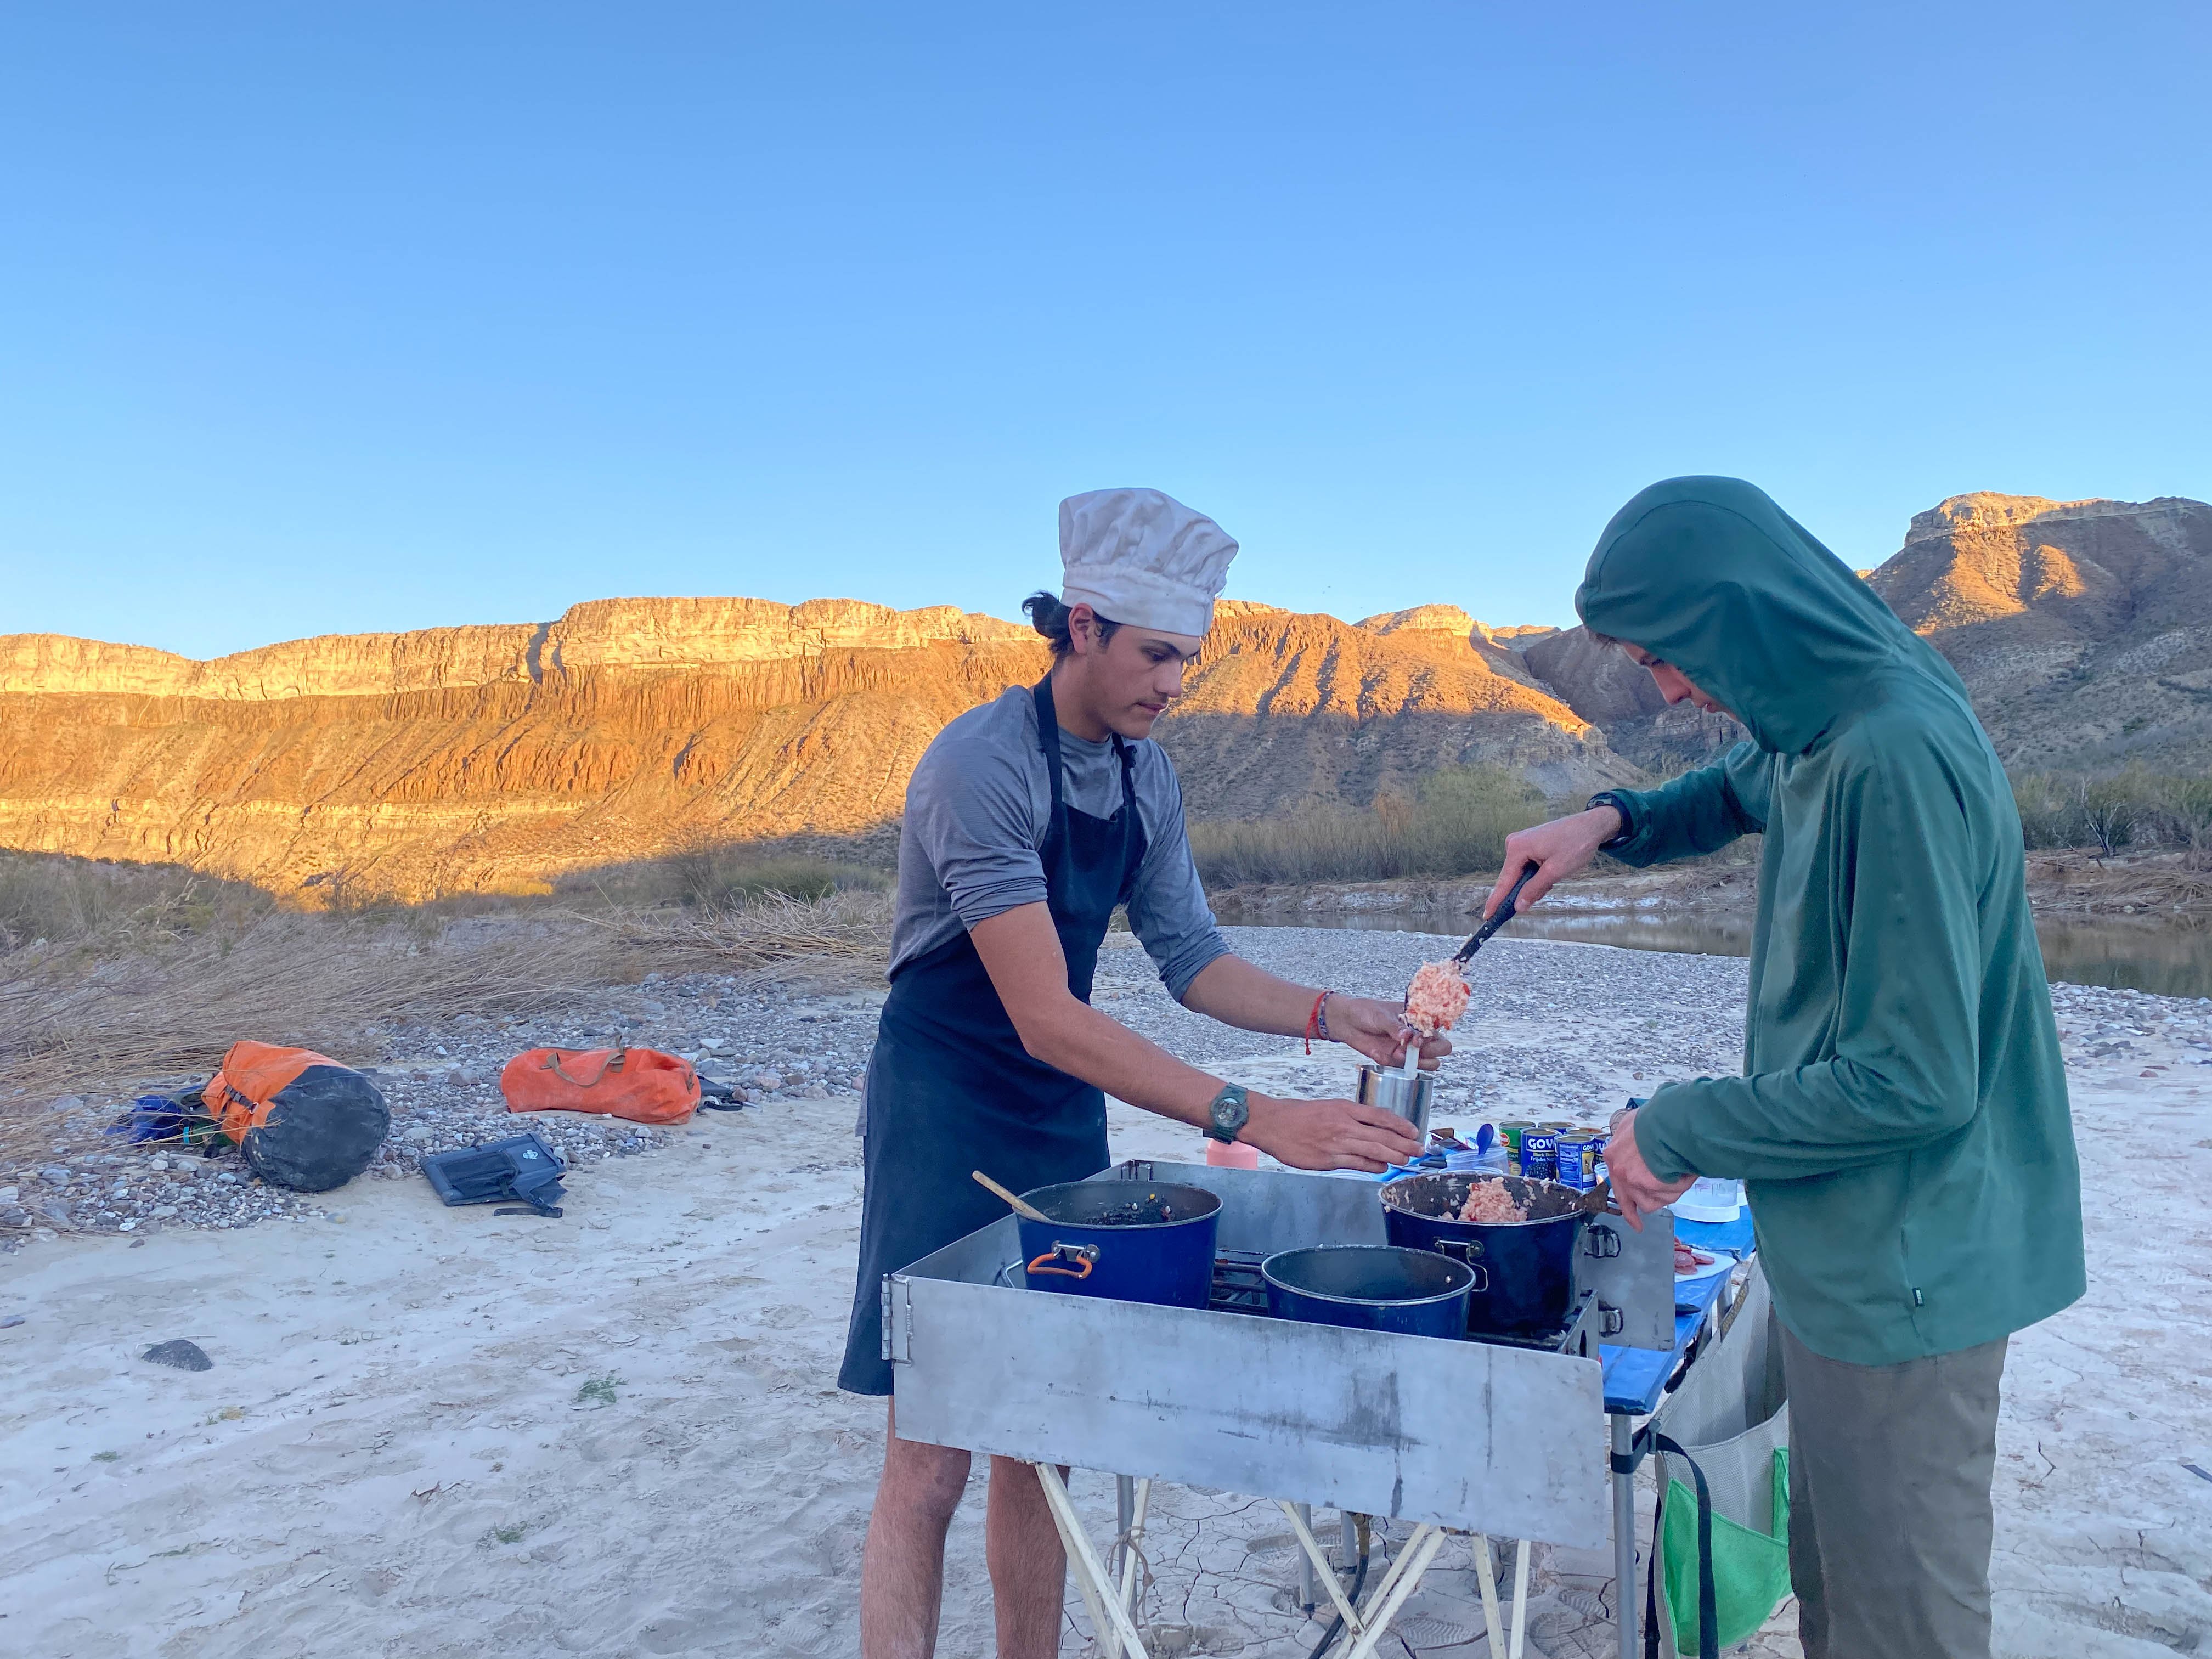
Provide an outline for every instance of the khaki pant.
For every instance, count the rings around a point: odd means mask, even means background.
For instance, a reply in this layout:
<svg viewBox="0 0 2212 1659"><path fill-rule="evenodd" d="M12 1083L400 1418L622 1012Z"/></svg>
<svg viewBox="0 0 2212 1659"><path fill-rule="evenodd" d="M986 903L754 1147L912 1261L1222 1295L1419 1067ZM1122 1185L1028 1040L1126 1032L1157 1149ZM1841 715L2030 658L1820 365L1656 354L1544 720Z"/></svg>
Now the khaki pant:
<svg viewBox="0 0 2212 1659"><path fill-rule="evenodd" d="M2007 1340L1896 1364L1865 1367L1812 1353L1784 1327L1779 1333L1790 1409L1790 1568L1806 1659L1990 1659L1991 1504L1996 1422Z"/></svg>

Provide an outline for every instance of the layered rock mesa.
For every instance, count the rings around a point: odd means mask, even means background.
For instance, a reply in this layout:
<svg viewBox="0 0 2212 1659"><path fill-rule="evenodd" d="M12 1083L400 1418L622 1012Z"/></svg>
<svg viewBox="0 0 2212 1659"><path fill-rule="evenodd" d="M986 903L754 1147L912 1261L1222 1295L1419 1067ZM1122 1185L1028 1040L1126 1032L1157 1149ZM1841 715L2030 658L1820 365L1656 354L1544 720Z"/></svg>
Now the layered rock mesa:
<svg viewBox="0 0 2212 1659"><path fill-rule="evenodd" d="M2015 769L2106 769L2139 759L2157 769L2199 771L2212 764L2212 505L2174 496L2138 503L2102 499L2068 501L1975 492L1952 497L1911 519L1902 549L1864 578L1904 621L1932 642L1958 670L2002 758ZM1577 628L1525 644L1522 654L1537 679L1607 735L1616 751L1652 769L1674 770L1715 754L1743 735L1734 721L1665 706L1646 673Z"/></svg>
<svg viewBox="0 0 2212 1659"><path fill-rule="evenodd" d="M0 636L0 845L108 858L178 861L310 899L337 873L357 890L419 897L439 892L519 890L578 867L653 855L698 840L862 833L897 816L908 774L932 737L957 713L1044 673L1046 647L1027 627L945 607L904 611L843 599L789 606L744 599L608 599L578 605L552 623L304 639L203 663L142 647L46 635ZM1160 738L1178 760L1193 813L1252 816L1317 801L1358 808L1440 764L1511 764L1559 791L1635 777L1586 721L1537 684L1517 654L1487 640L1463 612L1431 606L1362 623L1228 602Z"/></svg>

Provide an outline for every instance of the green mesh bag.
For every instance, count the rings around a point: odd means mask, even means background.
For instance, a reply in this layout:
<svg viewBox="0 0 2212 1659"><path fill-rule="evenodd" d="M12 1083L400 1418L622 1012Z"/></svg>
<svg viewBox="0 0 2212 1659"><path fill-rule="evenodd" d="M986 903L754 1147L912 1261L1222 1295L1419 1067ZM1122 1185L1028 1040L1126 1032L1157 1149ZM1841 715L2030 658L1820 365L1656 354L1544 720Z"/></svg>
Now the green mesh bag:
<svg viewBox="0 0 2212 1659"><path fill-rule="evenodd" d="M1646 1655L1711 1656L1756 1633L1790 1590L1788 1559L1788 1408L1776 1335L1764 1277L1755 1266L1721 1337L1698 1359L1653 1419L1660 1492L1647 1592ZM1701 1609L1711 1607L1711 1635Z"/></svg>

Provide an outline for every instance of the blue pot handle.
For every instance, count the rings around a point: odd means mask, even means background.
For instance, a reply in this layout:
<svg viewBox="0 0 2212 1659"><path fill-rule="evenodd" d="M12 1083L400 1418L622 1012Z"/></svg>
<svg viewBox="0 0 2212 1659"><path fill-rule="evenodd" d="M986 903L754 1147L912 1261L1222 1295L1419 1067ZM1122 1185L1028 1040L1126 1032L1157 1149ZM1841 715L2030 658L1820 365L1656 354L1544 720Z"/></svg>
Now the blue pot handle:
<svg viewBox="0 0 2212 1659"><path fill-rule="evenodd" d="M1475 1278L1469 1287L1471 1294L1486 1293L1489 1287L1486 1266L1472 1259L1473 1254L1479 1247L1462 1241L1440 1240L1433 1247L1436 1251L1468 1267Z"/></svg>

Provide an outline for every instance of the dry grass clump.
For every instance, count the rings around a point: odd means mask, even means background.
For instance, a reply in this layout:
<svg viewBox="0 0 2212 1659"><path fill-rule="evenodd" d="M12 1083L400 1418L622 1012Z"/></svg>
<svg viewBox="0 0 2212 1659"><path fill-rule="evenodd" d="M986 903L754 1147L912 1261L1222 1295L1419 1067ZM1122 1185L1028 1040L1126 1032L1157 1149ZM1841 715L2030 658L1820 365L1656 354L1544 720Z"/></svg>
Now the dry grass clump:
<svg viewBox="0 0 2212 1659"><path fill-rule="evenodd" d="M637 908L672 904L719 912L769 897L811 902L843 892L880 892L891 886L892 874L874 856L875 849L853 842L833 843L794 840L733 843L701 840L662 857L571 872L556 884L556 896L573 905Z"/></svg>
<svg viewBox="0 0 2212 1659"><path fill-rule="evenodd" d="M1190 827L1191 848L1208 889L1267 884L1383 880L1411 877L1455 877L1496 870L1503 860L1504 837L1549 817L1550 805L1542 793L1503 769L1475 768L1440 771L1423 781L1414 799L1386 797L1364 813L1314 808L1255 822L1198 822Z"/></svg>
<svg viewBox="0 0 2212 1659"><path fill-rule="evenodd" d="M55 945L118 949L173 941L224 925L234 926L272 909L273 899L252 886L205 875L176 865L132 865L0 848L0 957L26 947Z"/></svg>
<svg viewBox="0 0 2212 1659"><path fill-rule="evenodd" d="M641 948L657 953L672 949L683 956L709 960L727 970L780 978L830 974L846 978L854 969L878 969L887 960L893 901L887 892L836 890L806 901L773 890L741 903L714 909L649 912L631 921L629 935Z"/></svg>

